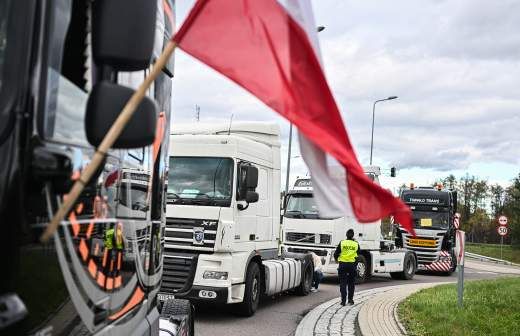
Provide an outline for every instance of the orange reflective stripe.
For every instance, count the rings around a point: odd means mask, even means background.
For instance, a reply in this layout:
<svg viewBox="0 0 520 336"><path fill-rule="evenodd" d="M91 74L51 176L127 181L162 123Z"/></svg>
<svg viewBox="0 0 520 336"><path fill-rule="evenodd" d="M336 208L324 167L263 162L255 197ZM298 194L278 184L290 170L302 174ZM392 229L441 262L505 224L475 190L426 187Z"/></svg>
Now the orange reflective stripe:
<svg viewBox="0 0 520 336"><path fill-rule="evenodd" d="M99 243L96 243L95 246L94 250L94 254L96 257L99 253Z"/></svg>
<svg viewBox="0 0 520 336"><path fill-rule="evenodd" d="M111 277L107 277L106 285L106 289L108 290L112 290L113 289L114 279Z"/></svg>
<svg viewBox="0 0 520 336"><path fill-rule="evenodd" d="M87 229L86 234L87 239L91 237L94 227L94 221L92 220L89 224Z"/></svg>
<svg viewBox="0 0 520 336"><path fill-rule="evenodd" d="M104 252L103 259L102 263L103 267L106 267L106 265L108 257L108 249L105 248Z"/></svg>
<svg viewBox="0 0 520 336"><path fill-rule="evenodd" d="M154 140L153 147L153 162L155 162L157 158L164 134L165 130L165 114L164 112L160 112L157 122L156 131L156 136Z"/></svg>
<svg viewBox="0 0 520 336"><path fill-rule="evenodd" d="M128 302L121 310L114 314L108 317L111 321L117 319L133 308L137 305L142 301L144 297L144 293L141 289L140 287L137 287L133 294L131 298Z"/></svg>
<svg viewBox="0 0 520 336"><path fill-rule="evenodd" d="M101 272L99 272L97 278L97 282L100 287L104 287L105 285L105 279L106 279L105 275Z"/></svg>
<svg viewBox="0 0 520 336"><path fill-rule="evenodd" d="M77 214L81 214L84 208L84 204L83 203L79 203L76 207L76 212Z"/></svg>
<svg viewBox="0 0 520 336"><path fill-rule="evenodd" d="M77 236L79 233L80 229L80 225L76 218L76 216L74 212L71 212L69 216L69 220L71 223L71 225L74 237L78 237Z"/></svg>
<svg viewBox="0 0 520 336"><path fill-rule="evenodd" d="M94 279L96 278L97 268L97 267L93 260L90 260L89 263L88 268L91 275Z"/></svg>
<svg viewBox="0 0 520 336"><path fill-rule="evenodd" d="M121 270L121 266L122 254L123 253L119 252L117 254L117 270Z"/></svg>
<svg viewBox="0 0 520 336"><path fill-rule="evenodd" d="M114 261L111 257L110 264L110 272L112 272L114 268Z"/></svg>
<svg viewBox="0 0 520 336"><path fill-rule="evenodd" d="M79 246L79 248L80 254L84 262L85 260L86 262L88 255L88 249L87 245L84 240L85 239L81 239Z"/></svg>
<svg viewBox="0 0 520 336"><path fill-rule="evenodd" d="M122 278L121 276L117 276L114 281L114 288L119 288L121 286L122 282Z"/></svg>

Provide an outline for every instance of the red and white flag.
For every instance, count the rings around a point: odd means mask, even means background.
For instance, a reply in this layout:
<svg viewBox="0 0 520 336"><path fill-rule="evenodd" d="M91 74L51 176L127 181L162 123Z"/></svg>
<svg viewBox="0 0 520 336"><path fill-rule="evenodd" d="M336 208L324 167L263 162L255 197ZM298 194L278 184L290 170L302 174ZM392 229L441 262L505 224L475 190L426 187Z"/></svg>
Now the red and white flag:
<svg viewBox="0 0 520 336"><path fill-rule="evenodd" d="M302 155L311 173L316 201L322 216L340 216L353 214L359 222L371 223L391 214L405 229L413 233L410 211L400 200L368 179L357 159L349 139L339 111L326 80L321 63L317 35L310 0L199 0L173 39L181 49L236 82L295 125L299 130ZM343 181L339 185L329 170L328 155L335 159L344 169Z"/></svg>

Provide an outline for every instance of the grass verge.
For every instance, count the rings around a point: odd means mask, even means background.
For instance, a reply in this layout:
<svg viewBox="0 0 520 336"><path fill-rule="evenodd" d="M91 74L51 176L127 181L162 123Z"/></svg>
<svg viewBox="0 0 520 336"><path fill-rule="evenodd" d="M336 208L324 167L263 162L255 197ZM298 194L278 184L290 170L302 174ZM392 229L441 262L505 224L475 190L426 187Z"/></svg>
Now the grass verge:
<svg viewBox="0 0 520 336"><path fill-rule="evenodd" d="M500 244L486 244L470 243L466 243L466 251L469 252L495 258L501 258ZM502 250L503 258L501 259L505 260L520 264L520 249L514 249L509 245L504 245Z"/></svg>
<svg viewBox="0 0 520 336"><path fill-rule="evenodd" d="M405 326L409 335L423 336L470 335L520 335L520 278L501 278L503 279L465 282L464 305L462 309L457 308L457 292L455 284L443 285L423 290L414 294L401 303L398 308L399 318Z"/></svg>

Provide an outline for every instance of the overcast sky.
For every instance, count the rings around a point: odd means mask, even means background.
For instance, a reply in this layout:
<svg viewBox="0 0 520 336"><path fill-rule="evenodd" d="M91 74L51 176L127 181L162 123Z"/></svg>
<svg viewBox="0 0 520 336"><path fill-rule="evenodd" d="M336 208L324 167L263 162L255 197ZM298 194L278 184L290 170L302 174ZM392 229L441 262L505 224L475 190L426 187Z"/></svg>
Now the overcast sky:
<svg viewBox="0 0 520 336"><path fill-rule="evenodd" d="M319 35L326 75L341 111L350 138L363 165L369 163L372 108L374 100L396 95L398 99L377 104L376 110L374 144L374 163L382 167L388 176L391 165L398 168L398 178L383 178L382 184L391 189L403 183L428 184L451 173L458 177L468 174L506 185L520 170L520 1L461 0L457 1L375 1L313 0L316 23L327 27ZM282 130L282 170L285 175L288 132L288 123L244 90L181 51L176 53L176 74L174 82L173 122L195 122L195 105L200 105L200 122L228 121L232 113L235 121L258 120L278 122ZM194 1L177 0L177 23L183 22ZM301 158L295 157L291 166L292 176L305 175L307 171ZM293 142L293 155L299 156L298 142Z"/></svg>

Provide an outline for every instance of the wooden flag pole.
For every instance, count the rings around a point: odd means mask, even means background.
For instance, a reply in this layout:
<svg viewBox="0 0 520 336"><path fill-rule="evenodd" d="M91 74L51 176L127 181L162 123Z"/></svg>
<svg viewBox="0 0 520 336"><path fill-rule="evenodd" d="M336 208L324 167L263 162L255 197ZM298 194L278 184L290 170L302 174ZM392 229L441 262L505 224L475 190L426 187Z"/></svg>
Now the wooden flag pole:
<svg viewBox="0 0 520 336"><path fill-rule="evenodd" d="M146 92L165 66L177 46L176 43L170 40L163 52L156 61L150 73L131 97L109 130L101 143L98 147L91 161L82 172L80 177L74 184L56 213L40 238L43 243L47 242L54 233L61 222L72 207L83 190L85 185L97 170L107 153L121 133L133 115L136 109L145 96Z"/></svg>

